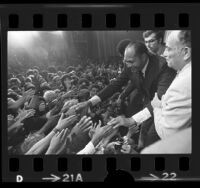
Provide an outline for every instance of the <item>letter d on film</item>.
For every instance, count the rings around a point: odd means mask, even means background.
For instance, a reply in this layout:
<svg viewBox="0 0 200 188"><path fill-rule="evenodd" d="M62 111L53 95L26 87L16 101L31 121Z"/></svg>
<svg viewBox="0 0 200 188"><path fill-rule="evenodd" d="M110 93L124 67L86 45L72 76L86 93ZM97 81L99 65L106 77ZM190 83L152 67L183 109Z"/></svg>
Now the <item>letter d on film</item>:
<svg viewBox="0 0 200 188"><path fill-rule="evenodd" d="M16 182L22 182L23 181L23 177L21 175L17 175L16 178Z"/></svg>

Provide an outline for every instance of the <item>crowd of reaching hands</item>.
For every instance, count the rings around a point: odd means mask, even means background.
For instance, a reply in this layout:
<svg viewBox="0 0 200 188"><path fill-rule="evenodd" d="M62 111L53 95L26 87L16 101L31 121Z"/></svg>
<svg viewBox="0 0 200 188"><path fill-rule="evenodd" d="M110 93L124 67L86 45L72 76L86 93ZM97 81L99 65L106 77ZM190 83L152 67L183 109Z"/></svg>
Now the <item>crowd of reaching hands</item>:
<svg viewBox="0 0 200 188"><path fill-rule="evenodd" d="M69 67L62 71L58 70L53 66L44 71L37 67L31 68L19 74L9 73L8 86L8 114L7 118L8 126L8 148L9 154L23 154L27 155L48 154L109 154L128 153L135 152L134 148L135 146L134 141L131 136L125 134L120 131L119 127L113 127L109 122L115 117L123 113L123 108L119 96L120 93L117 93L106 101L94 107L82 108L76 108L96 94L116 78L121 70L121 65L112 65L108 67L101 65L96 66L88 65L85 67ZM137 129L132 132L138 133Z"/></svg>

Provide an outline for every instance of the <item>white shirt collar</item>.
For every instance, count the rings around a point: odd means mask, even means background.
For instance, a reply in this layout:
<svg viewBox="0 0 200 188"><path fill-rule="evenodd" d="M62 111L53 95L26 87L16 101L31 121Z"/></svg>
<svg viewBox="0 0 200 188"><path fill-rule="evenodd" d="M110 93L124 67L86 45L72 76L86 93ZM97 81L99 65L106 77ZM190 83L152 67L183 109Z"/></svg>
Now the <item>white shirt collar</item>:
<svg viewBox="0 0 200 188"><path fill-rule="evenodd" d="M191 67L191 61L185 65L182 69L177 71L177 75L181 73L181 72L185 72L183 71L188 68L190 65Z"/></svg>
<svg viewBox="0 0 200 188"><path fill-rule="evenodd" d="M145 78L145 73L148 65L149 63L149 57L146 64L142 70L142 72Z"/></svg>

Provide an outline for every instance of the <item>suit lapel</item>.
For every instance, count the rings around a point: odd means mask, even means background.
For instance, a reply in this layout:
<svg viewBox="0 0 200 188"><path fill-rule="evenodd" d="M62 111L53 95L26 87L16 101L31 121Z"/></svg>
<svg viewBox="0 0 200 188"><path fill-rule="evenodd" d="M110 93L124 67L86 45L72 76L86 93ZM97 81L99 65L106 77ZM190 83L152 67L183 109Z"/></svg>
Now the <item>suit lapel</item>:
<svg viewBox="0 0 200 188"><path fill-rule="evenodd" d="M146 70L145 75L144 83L144 87L148 92L151 86L153 81L157 75L158 71L158 60L153 56L149 56L149 63Z"/></svg>

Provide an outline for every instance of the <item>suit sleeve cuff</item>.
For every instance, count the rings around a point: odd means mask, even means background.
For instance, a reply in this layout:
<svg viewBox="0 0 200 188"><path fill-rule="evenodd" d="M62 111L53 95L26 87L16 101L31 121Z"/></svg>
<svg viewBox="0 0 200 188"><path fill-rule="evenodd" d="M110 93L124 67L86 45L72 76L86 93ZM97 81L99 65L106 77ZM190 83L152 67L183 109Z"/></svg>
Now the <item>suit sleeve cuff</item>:
<svg viewBox="0 0 200 188"><path fill-rule="evenodd" d="M94 96L90 99L89 100L92 104L92 106L94 106L100 102L101 102L101 100L99 96L96 95Z"/></svg>
<svg viewBox="0 0 200 188"><path fill-rule="evenodd" d="M151 117L151 113L149 112L148 108L144 108L143 110L132 116L132 117L136 122L138 125L142 124L142 123Z"/></svg>
<svg viewBox="0 0 200 188"><path fill-rule="evenodd" d="M77 153L78 155L87 154L94 154L95 150L95 148L92 142L90 142L85 146L86 147Z"/></svg>

